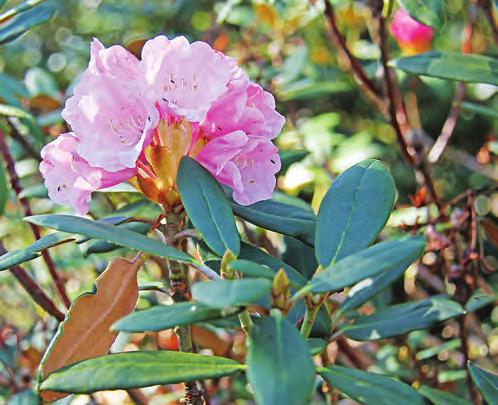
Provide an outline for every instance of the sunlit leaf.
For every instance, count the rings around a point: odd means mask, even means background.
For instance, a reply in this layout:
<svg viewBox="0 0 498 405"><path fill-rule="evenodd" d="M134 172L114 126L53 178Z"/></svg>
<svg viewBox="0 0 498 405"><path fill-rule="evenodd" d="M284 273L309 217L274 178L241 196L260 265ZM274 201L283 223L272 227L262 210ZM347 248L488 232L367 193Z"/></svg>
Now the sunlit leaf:
<svg viewBox="0 0 498 405"><path fill-rule="evenodd" d="M395 200L395 188L393 179L386 167L381 162L374 160L366 160L350 168L337 177L323 199L318 212L315 242L315 251L318 262L324 267L338 260L364 248L370 245L385 225L390 214Z"/></svg>
<svg viewBox="0 0 498 405"><path fill-rule="evenodd" d="M423 54L399 59L392 61L393 66L408 73L445 79L458 81L484 83L498 85L498 60L491 57L480 55L453 53L432 52L428 52Z"/></svg>
<svg viewBox="0 0 498 405"><path fill-rule="evenodd" d="M498 393L498 375L485 370L473 362L468 362L468 368L472 379L479 390L483 397L490 405L497 403Z"/></svg>
<svg viewBox="0 0 498 405"><path fill-rule="evenodd" d="M64 368L50 375L41 385L41 390L48 390L71 393L91 393L97 391L135 388L166 384L172 384L190 381L221 377L234 374L245 369L245 366L233 360L221 357L172 351L161 351L155 352L143 351L112 354L84 361Z"/></svg>
<svg viewBox="0 0 498 405"><path fill-rule="evenodd" d="M413 18L426 25L430 26L439 30L446 20L445 5L444 0L398 0L402 8Z"/></svg>

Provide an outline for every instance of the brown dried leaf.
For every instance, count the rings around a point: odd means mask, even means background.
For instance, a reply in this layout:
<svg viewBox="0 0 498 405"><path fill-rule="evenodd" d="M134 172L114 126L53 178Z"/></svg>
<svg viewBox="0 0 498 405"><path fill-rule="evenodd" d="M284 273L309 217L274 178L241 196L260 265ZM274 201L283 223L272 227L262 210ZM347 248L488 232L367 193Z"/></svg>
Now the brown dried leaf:
<svg viewBox="0 0 498 405"><path fill-rule="evenodd" d="M64 320L59 326L57 333L53 339L42 360L39 375L40 382L57 369L73 363L107 354L118 333L109 330L113 323L133 311L138 297L137 272L143 262L139 258L133 262L120 258L112 261L101 275L97 278L93 292L83 294L75 300ZM49 391L41 391L40 396L47 401L51 401L62 398L65 394Z"/></svg>

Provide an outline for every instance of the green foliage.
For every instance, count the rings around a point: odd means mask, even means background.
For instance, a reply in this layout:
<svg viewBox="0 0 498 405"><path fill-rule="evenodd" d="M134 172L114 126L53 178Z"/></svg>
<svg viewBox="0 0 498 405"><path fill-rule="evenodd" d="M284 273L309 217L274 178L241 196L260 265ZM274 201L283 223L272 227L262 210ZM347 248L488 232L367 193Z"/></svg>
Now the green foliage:
<svg viewBox="0 0 498 405"><path fill-rule="evenodd" d="M277 315L276 317L266 317L257 321L249 338L249 348L247 361L248 367L247 376L254 390L257 402L263 404L272 404L283 403L291 405L307 404L313 388L315 372L308 347L295 328L286 320Z"/></svg>
<svg viewBox="0 0 498 405"><path fill-rule="evenodd" d="M395 60L392 62L394 67L409 73L419 75L466 82L489 83L489 84L498 85L498 62L495 58L479 55L436 52L428 52L423 54Z"/></svg>
<svg viewBox="0 0 498 405"><path fill-rule="evenodd" d="M423 384L418 390L420 394L427 398L435 405L471 405L470 401L460 398L459 397L443 391L434 389L429 387Z"/></svg>
<svg viewBox="0 0 498 405"><path fill-rule="evenodd" d="M396 305L380 310L373 315L363 316L356 318L354 324L343 328L347 336L356 340L376 340L388 337L397 336L407 333L414 330L428 328L436 322L452 318L464 314L463 308L456 302L443 297L436 296L424 300Z"/></svg>
<svg viewBox="0 0 498 405"><path fill-rule="evenodd" d="M187 325L219 319L237 312L238 311L224 311L198 303L192 302L184 302L171 305L160 305L140 311L135 312L123 318L114 324L112 328L115 330L127 332L134 332L157 331L169 329L174 327Z"/></svg>
<svg viewBox="0 0 498 405"><path fill-rule="evenodd" d="M485 370L473 363L469 361L468 368L472 379L486 401L491 405L496 404L498 397L498 375Z"/></svg>
<svg viewBox="0 0 498 405"><path fill-rule="evenodd" d="M219 183L215 180L209 172L194 160L188 157L183 157L180 163L177 180L181 199L189 218L200 233L210 248L221 257L228 249L237 256L240 251L240 240L232 213L228 202Z"/></svg>
<svg viewBox="0 0 498 405"><path fill-rule="evenodd" d="M401 382L390 377L339 366L334 366L327 368L320 368L319 372L322 376L331 386L336 388L350 397L364 404L374 404L391 405L396 403L401 399L409 404L420 405L426 404L423 398L411 387Z"/></svg>
<svg viewBox="0 0 498 405"><path fill-rule="evenodd" d="M370 160L358 164L341 174L334 182L322 201L318 214L315 241L317 261L324 267L367 246L373 241L385 224L391 212L394 203L395 195L394 181L383 164L374 160Z"/></svg>
<svg viewBox="0 0 498 405"><path fill-rule="evenodd" d="M445 4L444 0L398 0L402 8L412 17L422 23L433 27L438 30L442 27L446 19Z"/></svg>
<svg viewBox="0 0 498 405"><path fill-rule="evenodd" d="M202 282L194 284L192 291L193 298L201 303L212 307L221 309L233 306L246 305L255 302L269 294L271 287L271 282L263 278L254 278L250 279L228 280L217 280L209 282Z"/></svg>
<svg viewBox="0 0 498 405"><path fill-rule="evenodd" d="M53 373L40 385L40 390L49 390L73 393L90 393L96 391L142 387L160 384L170 384L199 379L214 378L230 375L244 370L245 366L240 364L233 360L220 357L197 354L165 351L159 352L140 351L140 352L117 353L91 359L68 366Z"/></svg>

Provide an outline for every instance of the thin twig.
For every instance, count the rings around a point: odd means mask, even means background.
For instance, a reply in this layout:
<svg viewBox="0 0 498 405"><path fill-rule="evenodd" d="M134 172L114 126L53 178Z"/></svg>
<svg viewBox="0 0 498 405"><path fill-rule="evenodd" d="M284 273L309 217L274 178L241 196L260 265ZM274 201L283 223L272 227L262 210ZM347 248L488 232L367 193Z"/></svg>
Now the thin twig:
<svg viewBox="0 0 498 405"><path fill-rule="evenodd" d="M23 135L19 133L19 132L15 126L11 124L10 119L9 122L11 131L10 132L10 136L20 144L24 149L27 154L38 161L42 160L41 159L40 153L38 152L32 144L27 141Z"/></svg>
<svg viewBox="0 0 498 405"><path fill-rule="evenodd" d="M0 151L5 160L7 172L8 172L12 189L15 191L22 208L25 216L31 216L32 214L28 199L19 197L22 191L19 177L15 168L15 163L7 144L4 134L0 128ZM65 289L64 284L48 251L45 249L42 253L43 258L48 268L50 274L54 282L57 291L62 301L68 309L70 307L71 303ZM37 225L30 223L30 226L36 240L40 240L41 236L40 230Z"/></svg>
<svg viewBox="0 0 498 405"><path fill-rule="evenodd" d="M466 87L465 83L458 83L452 107L443 126L440 134L429 153L427 159L431 164L435 164L439 160L450 140L454 132L461 108L461 104L465 96L466 91Z"/></svg>
<svg viewBox="0 0 498 405"><path fill-rule="evenodd" d="M381 92L373 82L369 78L361 65L354 56L350 50L344 38L338 28L333 7L329 0L326 0L324 13L326 18L328 31L327 31L331 39L347 61L354 76L359 83L367 92L367 93L374 101L378 106L382 105L382 96Z"/></svg>

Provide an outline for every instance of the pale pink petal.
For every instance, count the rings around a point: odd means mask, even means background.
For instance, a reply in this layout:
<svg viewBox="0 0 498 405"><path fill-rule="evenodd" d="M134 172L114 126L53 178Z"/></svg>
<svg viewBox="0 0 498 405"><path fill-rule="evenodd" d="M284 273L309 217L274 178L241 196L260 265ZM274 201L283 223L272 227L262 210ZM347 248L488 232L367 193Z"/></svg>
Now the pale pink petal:
<svg viewBox="0 0 498 405"><path fill-rule="evenodd" d="M90 165L114 172L128 168L133 168L151 129L157 125L159 115L146 87L138 60L130 53L118 45L106 49L95 39L91 48L91 60L79 83L75 88L73 96L67 100L62 115L79 138L78 152Z"/></svg>
<svg viewBox="0 0 498 405"><path fill-rule="evenodd" d="M82 215L88 212L88 205L90 201L92 192L100 188L117 184L130 178L135 174L135 169L122 170L114 173L90 166L77 152L79 140L72 132L61 135L42 149L41 153L42 161L40 165L40 171L44 177L49 196L54 202L64 205L72 206L78 215Z"/></svg>
<svg viewBox="0 0 498 405"><path fill-rule="evenodd" d="M175 114L184 117L190 121L195 122L201 121L214 101L226 92L232 67L229 58L211 48L208 44L199 41L190 44L185 37L177 37L171 40L162 35L146 42L142 52L142 63L144 70L146 82L151 89L156 101L163 103Z"/></svg>
<svg viewBox="0 0 498 405"><path fill-rule="evenodd" d="M236 131L229 134L220 136L210 141L199 154L196 159L213 174L219 182L232 188L234 201L242 205L248 205L263 200L271 198L276 182L275 175L280 169L280 160L276 146L266 137L254 137L248 136L242 131Z"/></svg>

